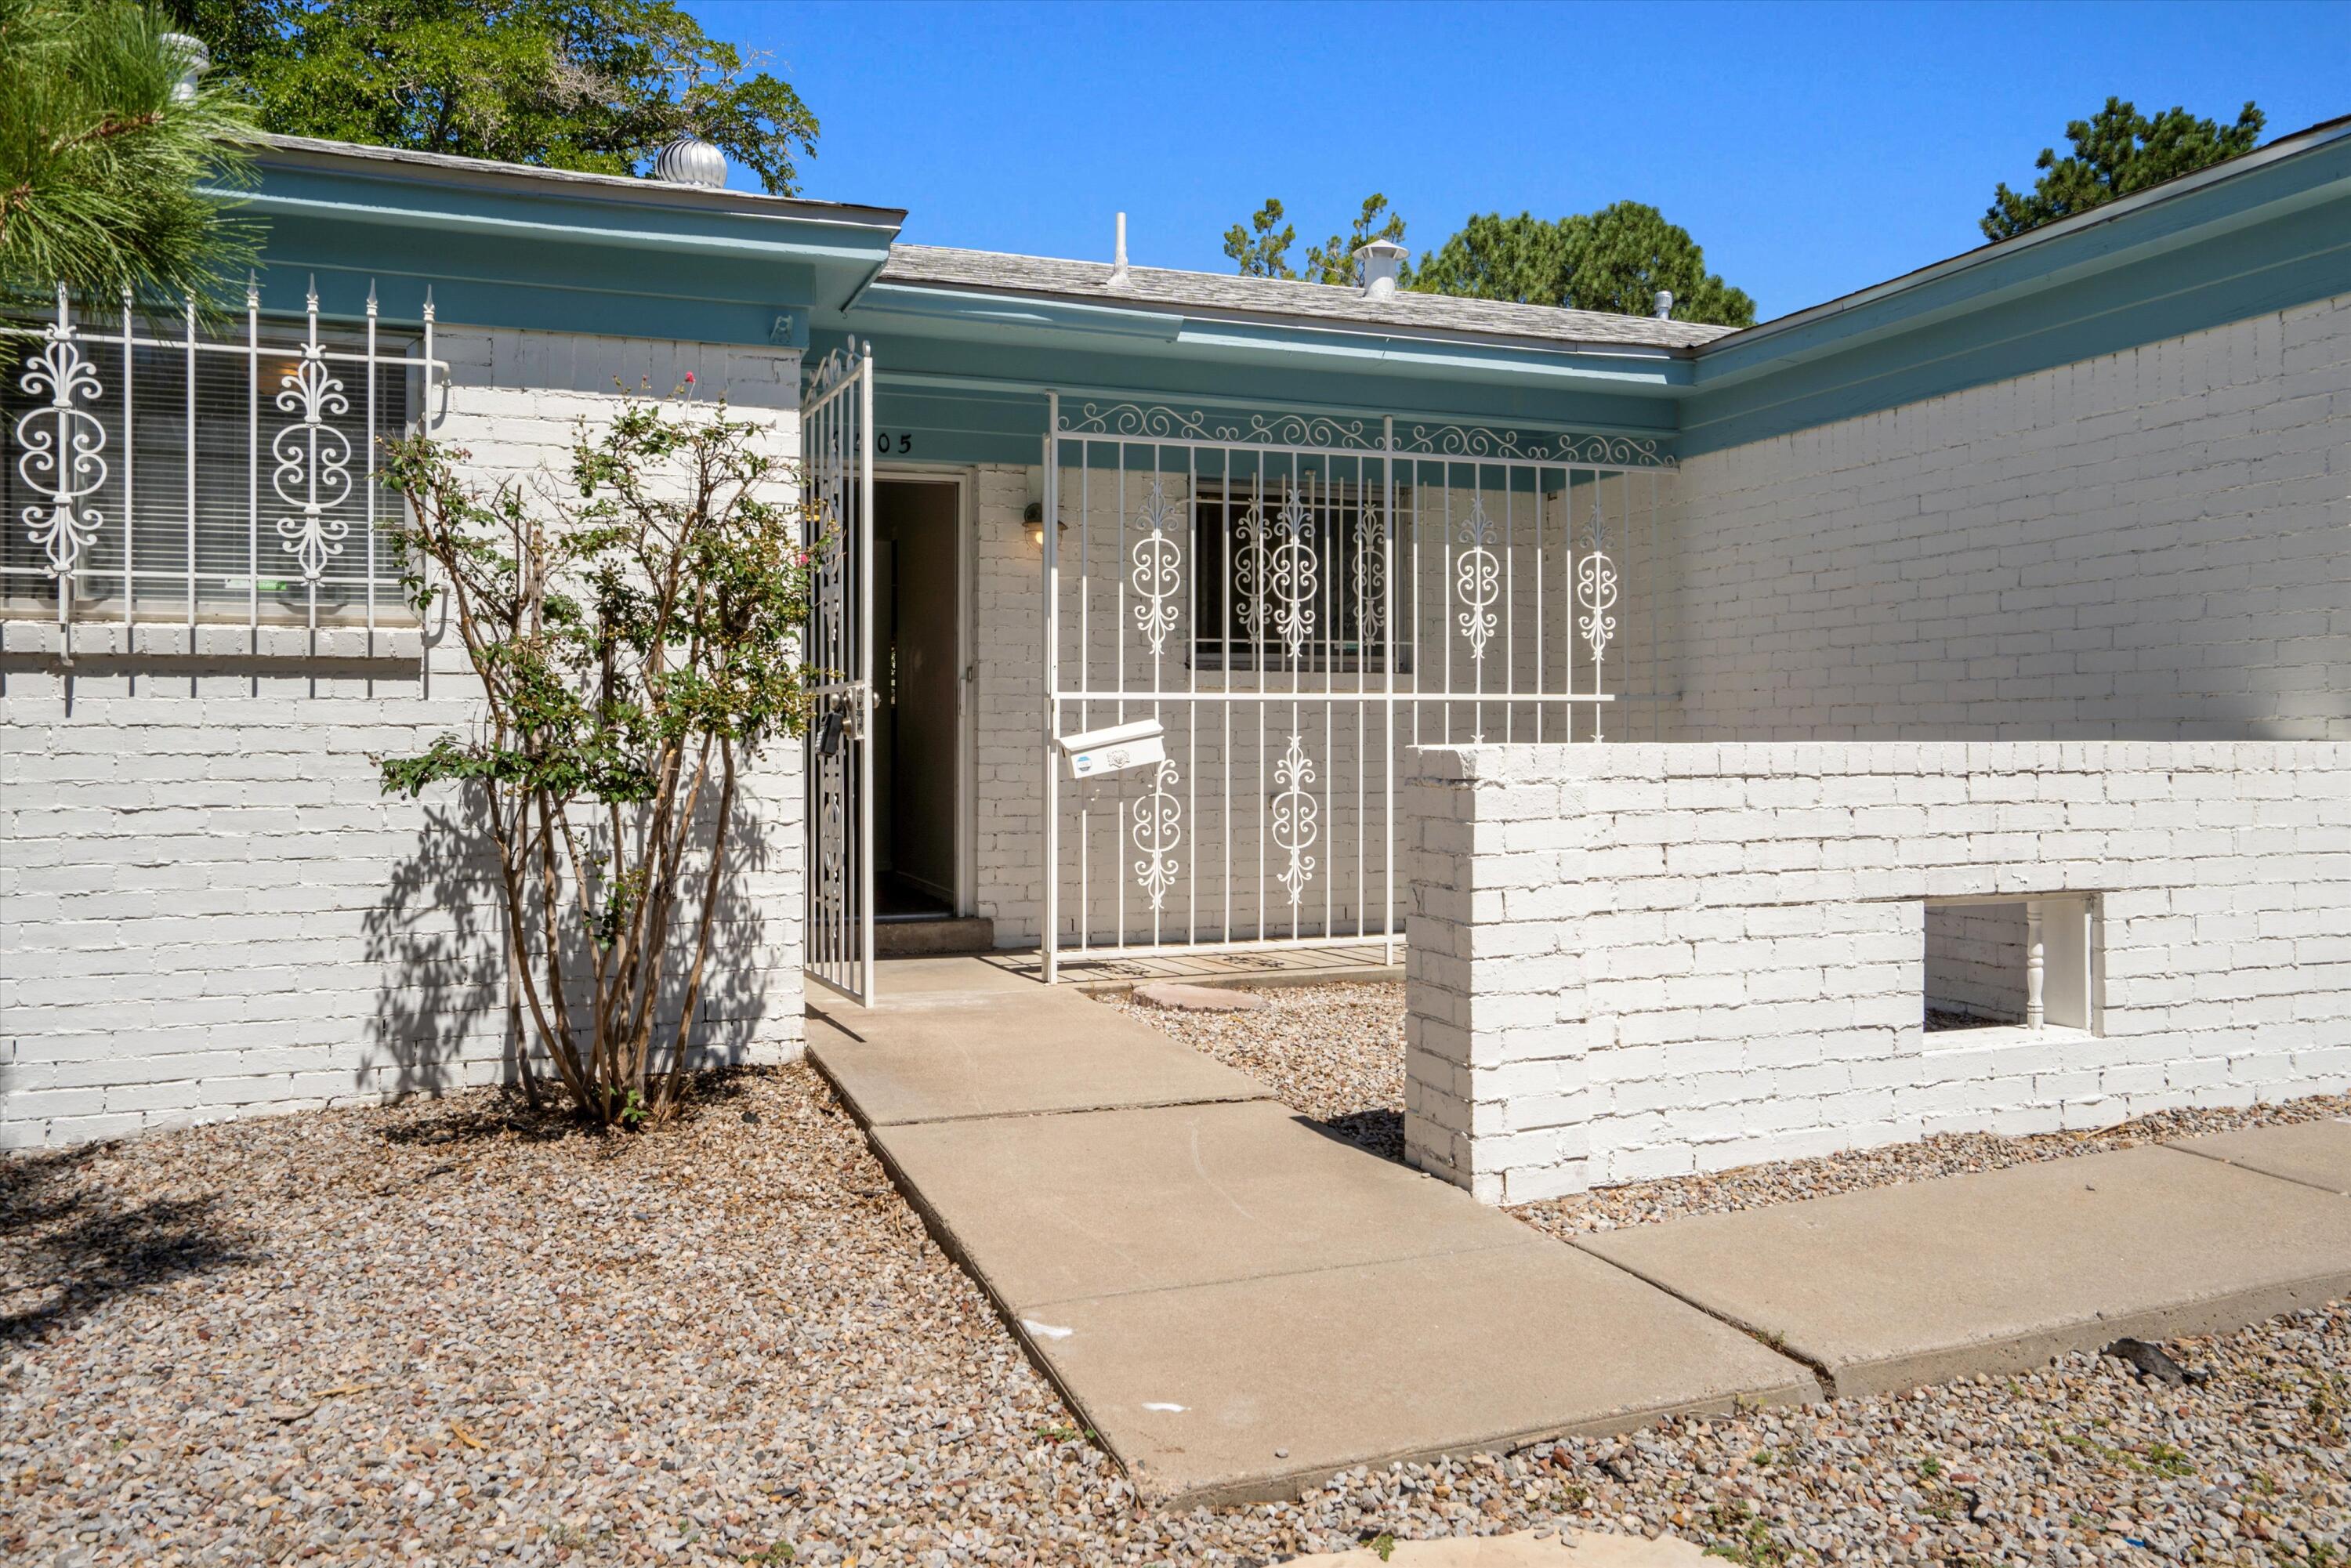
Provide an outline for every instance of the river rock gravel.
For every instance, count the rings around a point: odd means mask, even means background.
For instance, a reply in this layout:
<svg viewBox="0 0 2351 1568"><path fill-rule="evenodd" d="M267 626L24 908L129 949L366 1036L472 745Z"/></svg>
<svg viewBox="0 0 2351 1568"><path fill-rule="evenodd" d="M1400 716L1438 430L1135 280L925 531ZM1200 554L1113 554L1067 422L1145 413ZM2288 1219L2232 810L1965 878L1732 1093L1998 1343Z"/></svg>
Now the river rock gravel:
<svg viewBox="0 0 2351 1568"><path fill-rule="evenodd" d="M1260 988L1253 992L1271 1004L1262 1010L1228 1013L1186 1013L1161 1009L1128 997L1111 998L1113 1004L1220 1061L1250 1074L1271 1089L1280 1100L1351 1141L1390 1159L1402 1160L1405 1088L1404 985L1395 982L1356 982Z"/></svg>
<svg viewBox="0 0 2351 1568"><path fill-rule="evenodd" d="M2028 1377L1653 1427L1633 1436L1344 1474L1295 1503L1177 1513L1140 1506L959 1270L934 1246L819 1078L798 1065L705 1080L687 1125L654 1135L596 1138L549 1126L501 1092L226 1124L0 1163L0 1562L66 1568L117 1563L1259 1563L1373 1541L1562 1527L1683 1535L1749 1563L2341 1563L2351 1320L2339 1307L2168 1350L2199 1379L2177 1388L2141 1382L2121 1361L2074 1355ZM1322 1104L1336 1120L1384 1107L1334 1081Z"/></svg>

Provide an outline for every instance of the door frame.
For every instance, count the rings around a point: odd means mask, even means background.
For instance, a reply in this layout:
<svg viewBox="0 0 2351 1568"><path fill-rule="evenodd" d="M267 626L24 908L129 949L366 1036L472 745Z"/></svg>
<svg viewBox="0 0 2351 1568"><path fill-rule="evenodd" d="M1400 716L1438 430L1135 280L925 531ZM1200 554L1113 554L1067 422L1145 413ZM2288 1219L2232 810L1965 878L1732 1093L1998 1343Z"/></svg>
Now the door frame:
<svg viewBox="0 0 2351 1568"><path fill-rule="evenodd" d="M872 470L876 486L885 483L951 485L956 488L957 714L954 821L955 864L954 913L967 917L977 912L977 643L975 623L976 472L967 466L876 462Z"/></svg>

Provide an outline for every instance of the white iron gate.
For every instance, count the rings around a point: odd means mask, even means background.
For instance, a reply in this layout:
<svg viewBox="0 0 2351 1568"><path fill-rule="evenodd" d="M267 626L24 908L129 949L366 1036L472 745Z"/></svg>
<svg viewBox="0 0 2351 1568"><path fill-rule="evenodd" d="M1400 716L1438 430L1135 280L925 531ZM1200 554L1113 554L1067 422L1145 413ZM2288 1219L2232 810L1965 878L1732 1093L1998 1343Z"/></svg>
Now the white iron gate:
<svg viewBox="0 0 2351 1568"><path fill-rule="evenodd" d="M1395 791L1401 747L1489 740L1595 740L1618 730L1628 642L1652 694L1656 684L1656 601L1632 599L1632 563L1651 558L1672 462L1643 437L1542 434L1302 415L1216 415L1128 403L1065 405L1053 398L1045 453L1045 860L1044 959L1049 980L1062 956L1369 941L1393 946L1402 936Z"/></svg>
<svg viewBox="0 0 2351 1568"><path fill-rule="evenodd" d="M874 895L872 796L873 669L872 580L873 361L869 344L832 351L812 371L802 402L800 435L804 467L819 506L808 523L803 543L820 554L807 641L807 664L817 676L808 743L806 815L810 854L805 874L805 967L810 976L863 1003L874 998Z"/></svg>

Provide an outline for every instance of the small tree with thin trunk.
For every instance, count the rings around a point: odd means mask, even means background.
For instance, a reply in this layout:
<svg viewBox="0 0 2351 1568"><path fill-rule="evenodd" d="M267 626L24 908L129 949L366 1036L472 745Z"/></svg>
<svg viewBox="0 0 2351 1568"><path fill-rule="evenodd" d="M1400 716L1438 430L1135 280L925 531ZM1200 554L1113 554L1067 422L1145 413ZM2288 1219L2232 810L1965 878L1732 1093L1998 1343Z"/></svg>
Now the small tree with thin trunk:
<svg viewBox="0 0 2351 1568"><path fill-rule="evenodd" d="M398 531L419 613L444 602L485 691L486 714L470 736L444 735L419 756L379 759L385 790L413 795L444 781L477 791L496 858L507 936L530 1032L579 1113L599 1125L660 1124L674 1114L686 1083L690 1035L718 935L741 772L764 745L803 731L810 706L799 650L813 573L799 539L814 502L768 445L765 427L728 417L725 405L674 411L634 398L601 431L580 426L563 482L478 486L465 476L466 454L423 436L387 444L386 476L408 503ZM526 1051L521 1076L535 1104L539 1097Z"/></svg>

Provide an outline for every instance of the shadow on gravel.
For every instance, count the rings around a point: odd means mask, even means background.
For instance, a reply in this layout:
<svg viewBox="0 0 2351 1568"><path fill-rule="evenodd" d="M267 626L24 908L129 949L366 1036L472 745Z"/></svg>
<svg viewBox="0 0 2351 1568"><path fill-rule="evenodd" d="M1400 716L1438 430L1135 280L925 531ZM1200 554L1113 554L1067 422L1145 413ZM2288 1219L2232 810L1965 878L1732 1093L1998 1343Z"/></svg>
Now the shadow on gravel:
<svg viewBox="0 0 2351 1568"><path fill-rule="evenodd" d="M110 1194L90 1167L104 1145L0 1162L0 1345L32 1342L77 1321L118 1297L189 1275L207 1273L252 1262L254 1236L220 1219L218 1196L126 1204Z"/></svg>
<svg viewBox="0 0 2351 1568"><path fill-rule="evenodd" d="M1405 1162L1404 1118L1401 1112L1388 1108L1379 1108L1327 1118L1315 1118L1300 1114L1297 1121L1309 1128L1395 1163Z"/></svg>
<svg viewBox="0 0 2351 1568"><path fill-rule="evenodd" d="M463 1101L430 1106L413 1121L385 1129L383 1141L395 1145L434 1147L509 1140L546 1144L574 1136L622 1140L640 1134L598 1127L569 1109L560 1082L541 1084L544 1105L534 1111L520 1089L510 1085L498 1087L487 1097L468 1096ZM697 1118L728 1106L747 1092L748 1076L759 1068L723 1068L690 1073L676 1119L653 1136L689 1125Z"/></svg>

